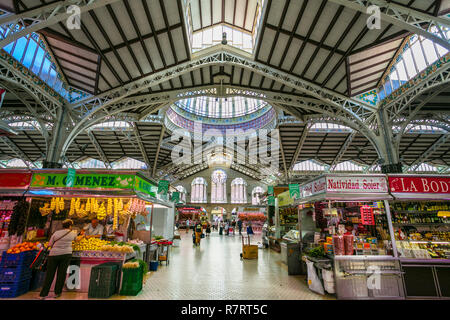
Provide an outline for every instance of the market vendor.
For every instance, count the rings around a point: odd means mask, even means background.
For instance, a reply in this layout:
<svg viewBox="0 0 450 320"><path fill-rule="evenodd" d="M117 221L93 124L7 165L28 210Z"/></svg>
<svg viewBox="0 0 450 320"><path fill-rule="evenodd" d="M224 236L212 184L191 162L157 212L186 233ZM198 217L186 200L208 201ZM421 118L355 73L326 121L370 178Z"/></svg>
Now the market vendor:
<svg viewBox="0 0 450 320"><path fill-rule="evenodd" d="M84 235L88 237L92 237L101 238L103 234L104 228L99 222L98 219L94 219L96 218L92 219L90 224L89 224L83 229L84 231Z"/></svg>
<svg viewBox="0 0 450 320"><path fill-rule="evenodd" d="M354 225L351 221L347 221L345 224L345 227L346 231L345 235L355 235Z"/></svg>

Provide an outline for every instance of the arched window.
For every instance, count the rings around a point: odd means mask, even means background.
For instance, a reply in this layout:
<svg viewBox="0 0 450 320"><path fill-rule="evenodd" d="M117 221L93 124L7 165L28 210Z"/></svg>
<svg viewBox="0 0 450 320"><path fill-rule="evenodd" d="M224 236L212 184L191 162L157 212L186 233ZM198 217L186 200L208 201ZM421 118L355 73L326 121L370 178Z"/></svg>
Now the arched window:
<svg viewBox="0 0 450 320"><path fill-rule="evenodd" d="M212 173L211 180L212 184L211 188L211 202L214 203L227 203L226 182L227 176L224 170L216 170Z"/></svg>
<svg viewBox="0 0 450 320"><path fill-rule="evenodd" d="M206 186L207 188L207 183L205 179L201 177L197 177L192 181L191 186L191 202L194 203L206 203L207 201L207 191Z"/></svg>
<svg viewBox="0 0 450 320"><path fill-rule="evenodd" d="M247 189L247 184L245 180L241 178L237 178L232 181L231 186L231 203L247 203L247 194L246 187Z"/></svg>
<svg viewBox="0 0 450 320"><path fill-rule="evenodd" d="M262 195L264 192L263 188L259 186L256 186L252 191L252 205L260 205L261 203L261 199Z"/></svg>
<svg viewBox="0 0 450 320"><path fill-rule="evenodd" d="M186 203L186 190L183 186L179 185L174 188L176 188L179 193L180 191L180 201Z"/></svg>

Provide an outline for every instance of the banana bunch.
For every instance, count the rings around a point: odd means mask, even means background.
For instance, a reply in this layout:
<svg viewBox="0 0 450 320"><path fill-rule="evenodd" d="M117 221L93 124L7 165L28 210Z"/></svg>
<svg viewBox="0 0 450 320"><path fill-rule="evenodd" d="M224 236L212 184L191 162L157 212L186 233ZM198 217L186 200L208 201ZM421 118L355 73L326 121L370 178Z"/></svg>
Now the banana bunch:
<svg viewBox="0 0 450 320"><path fill-rule="evenodd" d="M104 203L103 201L97 211L97 218L98 220L102 220L106 218L106 209L104 205ZM98 204L97 205L98 207Z"/></svg>
<svg viewBox="0 0 450 320"><path fill-rule="evenodd" d="M46 216L47 215L52 211L49 205L49 203L45 203L44 206L45 207L40 207L39 210L42 216Z"/></svg>
<svg viewBox="0 0 450 320"><path fill-rule="evenodd" d="M87 213L90 213L91 211L91 202L89 197L86 202L86 209Z"/></svg>
<svg viewBox="0 0 450 320"><path fill-rule="evenodd" d="M113 214L113 202L111 198L108 198L107 201L107 214L109 215Z"/></svg>
<svg viewBox="0 0 450 320"><path fill-rule="evenodd" d="M76 198L72 198L71 200L69 212L69 216L74 216L75 214L75 210Z"/></svg>

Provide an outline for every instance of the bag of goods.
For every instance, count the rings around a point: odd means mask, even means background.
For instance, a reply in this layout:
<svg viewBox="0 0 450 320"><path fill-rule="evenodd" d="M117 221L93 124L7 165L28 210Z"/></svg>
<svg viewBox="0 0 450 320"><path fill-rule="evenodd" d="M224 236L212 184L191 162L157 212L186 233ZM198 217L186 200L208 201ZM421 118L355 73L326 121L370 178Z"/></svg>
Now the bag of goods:
<svg viewBox="0 0 450 320"><path fill-rule="evenodd" d="M353 255L354 249L353 245L354 239L353 235L344 235L344 247L345 255Z"/></svg>
<svg viewBox="0 0 450 320"><path fill-rule="evenodd" d="M313 262L307 259L306 261L307 267L307 278L309 289L313 291L322 295L324 295L325 294L323 286L316 272Z"/></svg>
<svg viewBox="0 0 450 320"><path fill-rule="evenodd" d="M341 235L334 235L333 238L333 244L334 254L337 255L343 255L345 254L345 250L344 237Z"/></svg>

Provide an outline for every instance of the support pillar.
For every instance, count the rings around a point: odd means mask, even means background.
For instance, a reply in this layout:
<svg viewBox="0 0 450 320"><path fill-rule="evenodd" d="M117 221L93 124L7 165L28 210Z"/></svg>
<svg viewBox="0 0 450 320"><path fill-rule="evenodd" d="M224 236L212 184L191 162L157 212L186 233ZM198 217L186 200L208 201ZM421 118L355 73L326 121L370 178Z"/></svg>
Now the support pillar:
<svg viewBox="0 0 450 320"><path fill-rule="evenodd" d="M380 130L380 136L377 137L377 145L379 153L382 158L384 162L380 165L382 173L386 174L389 173L402 173L403 171L402 165L399 160L399 153L398 149L395 145L394 141L395 141L392 129L392 127L387 124L387 117L385 109L380 109L377 115L378 123Z"/></svg>
<svg viewBox="0 0 450 320"><path fill-rule="evenodd" d="M62 168L63 163L61 163L62 153L63 146L69 134L69 116L67 111L65 107L63 107L58 109L57 120L52 131L50 145L47 149L48 150L46 158L43 162L43 168Z"/></svg>

